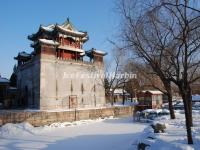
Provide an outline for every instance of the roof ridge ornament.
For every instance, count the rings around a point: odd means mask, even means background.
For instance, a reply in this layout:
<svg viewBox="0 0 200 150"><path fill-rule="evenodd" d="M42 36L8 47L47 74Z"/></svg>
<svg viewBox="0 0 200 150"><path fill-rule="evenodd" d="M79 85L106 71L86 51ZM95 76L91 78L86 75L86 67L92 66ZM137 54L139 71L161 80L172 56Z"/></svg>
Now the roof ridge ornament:
<svg viewBox="0 0 200 150"><path fill-rule="evenodd" d="M69 17L67 17L67 18L62 25L64 27L68 25L69 23L70 25Z"/></svg>
<svg viewBox="0 0 200 150"><path fill-rule="evenodd" d="M69 18L68 16L67 19L61 26L62 26L62 27L72 31L78 31L74 25L72 23Z"/></svg>

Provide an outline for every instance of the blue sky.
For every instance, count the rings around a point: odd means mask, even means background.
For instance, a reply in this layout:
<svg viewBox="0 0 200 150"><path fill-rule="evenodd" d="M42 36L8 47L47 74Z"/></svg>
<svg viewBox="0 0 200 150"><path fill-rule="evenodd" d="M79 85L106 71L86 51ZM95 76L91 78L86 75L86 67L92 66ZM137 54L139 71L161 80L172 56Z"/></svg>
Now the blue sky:
<svg viewBox="0 0 200 150"><path fill-rule="evenodd" d="M109 52L112 46L107 40L112 39L116 36L118 23L118 18L114 8L115 6L115 0L34 0L30 1L26 0L5 0L0 2L0 63L0 75L9 78L11 74L13 66L16 62L13 58L20 51L26 51L31 53L32 49L30 46L31 42L27 39L27 35L31 34L37 31L40 24L47 25L53 23L62 23L69 17L71 21L77 29L87 31L89 35L89 41L85 45L84 49L88 50L93 47L99 49Z"/></svg>

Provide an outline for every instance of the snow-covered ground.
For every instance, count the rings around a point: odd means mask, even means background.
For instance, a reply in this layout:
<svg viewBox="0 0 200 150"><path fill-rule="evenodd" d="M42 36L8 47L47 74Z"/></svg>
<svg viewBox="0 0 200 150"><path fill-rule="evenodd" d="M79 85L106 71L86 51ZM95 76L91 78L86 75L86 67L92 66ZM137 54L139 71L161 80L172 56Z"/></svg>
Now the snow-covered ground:
<svg viewBox="0 0 200 150"><path fill-rule="evenodd" d="M188 145L187 142L186 132L185 125L184 112L181 110L177 111L176 112L176 118L175 120L171 120L169 116L163 116L158 118L154 120L154 124L158 123L165 124L166 126L166 133L153 133L153 129L151 127L147 127L144 131L143 136L143 140L141 141L152 146L147 149L150 150L200 150L200 111L193 111L193 119L194 127L192 128L194 145ZM147 138L150 137L152 138Z"/></svg>
<svg viewBox="0 0 200 150"><path fill-rule="evenodd" d="M149 126L151 125L146 123L133 122L133 118L123 118L119 119L115 118L100 119L94 120L88 120L78 121L70 123L69 122L61 123L55 123L48 126L39 127L35 128L28 123L14 124L7 124L0 128L0 150L38 150L42 149L55 150L53 149L64 150L68 149L72 150L137 150L137 145L140 141L150 145L146 150L196 150L200 149L200 111L194 111L193 114L194 120L193 135L195 144L192 146L187 144L185 125L184 116L183 111L177 111L176 114L177 119L173 120L169 120L169 116L163 116L157 119L153 122L165 123L167 128L165 133L153 133L153 129Z"/></svg>
<svg viewBox="0 0 200 150"><path fill-rule="evenodd" d="M101 149L110 150L131 150L133 141L136 141L140 134L142 136L143 130L149 125L145 124L133 123L132 118L128 118L118 119L110 118L108 119L103 119L91 120L79 121L71 123L55 123L50 126L41 127L35 128L28 123L16 124L7 124L0 128L0 149L5 150L34 150L43 149L56 150L54 149L63 150L103 150Z"/></svg>

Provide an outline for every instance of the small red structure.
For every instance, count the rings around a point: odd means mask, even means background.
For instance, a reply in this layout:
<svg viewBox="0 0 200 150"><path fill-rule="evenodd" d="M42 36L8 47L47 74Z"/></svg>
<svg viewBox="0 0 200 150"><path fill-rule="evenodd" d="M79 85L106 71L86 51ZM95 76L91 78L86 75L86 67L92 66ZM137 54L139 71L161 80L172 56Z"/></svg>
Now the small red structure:
<svg viewBox="0 0 200 150"><path fill-rule="evenodd" d="M157 91L147 90L146 91L142 91L137 93L138 105L138 109L142 110L147 109L153 109L160 108L162 107L163 99L163 93L161 91Z"/></svg>

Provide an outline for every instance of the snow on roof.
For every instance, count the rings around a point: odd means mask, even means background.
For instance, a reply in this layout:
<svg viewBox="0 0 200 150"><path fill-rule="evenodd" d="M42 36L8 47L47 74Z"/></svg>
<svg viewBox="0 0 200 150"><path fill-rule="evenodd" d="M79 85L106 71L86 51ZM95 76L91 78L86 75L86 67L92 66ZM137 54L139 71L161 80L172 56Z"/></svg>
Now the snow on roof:
<svg viewBox="0 0 200 150"><path fill-rule="evenodd" d="M63 26L58 25L55 27L59 27L58 28L69 33L76 34L80 36L86 36L86 33L85 32L81 32L73 30L69 30L69 29L63 27Z"/></svg>
<svg viewBox="0 0 200 150"><path fill-rule="evenodd" d="M200 95L192 95L192 101L200 101Z"/></svg>
<svg viewBox="0 0 200 150"><path fill-rule="evenodd" d="M82 38L83 41L87 41L89 39L88 36Z"/></svg>
<svg viewBox="0 0 200 150"><path fill-rule="evenodd" d="M85 52L80 53L80 56L84 56L85 54Z"/></svg>
<svg viewBox="0 0 200 150"><path fill-rule="evenodd" d="M108 54L107 53L103 51L99 50L96 50L95 48L94 52L104 55Z"/></svg>
<svg viewBox="0 0 200 150"><path fill-rule="evenodd" d="M141 92L150 92L152 94L164 94L160 91L156 90L145 90Z"/></svg>
<svg viewBox="0 0 200 150"><path fill-rule="evenodd" d="M86 53L89 57L93 57L93 52L99 54L103 55L104 57L107 53L106 52L99 50L95 50L97 49L93 48L90 50L86 51Z"/></svg>
<svg viewBox="0 0 200 150"><path fill-rule="evenodd" d="M70 29L74 31L78 31L74 26L73 24L72 26L72 23L68 21L66 21L61 25L63 28L67 28Z"/></svg>
<svg viewBox="0 0 200 150"><path fill-rule="evenodd" d="M78 38L74 37L70 35L59 34L60 37L69 38L73 39L73 40L77 41Z"/></svg>
<svg viewBox="0 0 200 150"><path fill-rule="evenodd" d="M59 45L59 43L55 41L51 40L43 39L39 39L39 42L41 42L45 44L54 45Z"/></svg>
<svg viewBox="0 0 200 150"><path fill-rule="evenodd" d="M28 39L32 40L36 40L34 39L37 38L41 30L49 32L59 31L57 30L63 31L66 35L70 35L75 37L79 37L83 38L81 39L84 43L85 42L89 39L87 32L79 31L75 28L69 20L68 18L67 21L66 21L62 24L51 24L47 26L40 25L40 27L38 31L36 31L38 32L28 36Z"/></svg>
<svg viewBox="0 0 200 150"><path fill-rule="evenodd" d="M54 30L55 26L56 25L51 24L53 25L46 26L42 26L40 27L46 31L51 32Z"/></svg>
<svg viewBox="0 0 200 150"><path fill-rule="evenodd" d="M25 57L30 57L30 54L27 53L23 51L24 52L21 52L17 55Z"/></svg>
<svg viewBox="0 0 200 150"><path fill-rule="evenodd" d="M9 83L10 81L8 79L0 77L0 83Z"/></svg>
<svg viewBox="0 0 200 150"><path fill-rule="evenodd" d="M123 89L115 89L114 92L114 94L123 94ZM127 93L126 89L125 91L124 89L124 93Z"/></svg>
<svg viewBox="0 0 200 150"><path fill-rule="evenodd" d="M72 51L83 53L84 53L86 52L82 49L80 49L72 47L65 45L63 46L59 46L58 48Z"/></svg>

